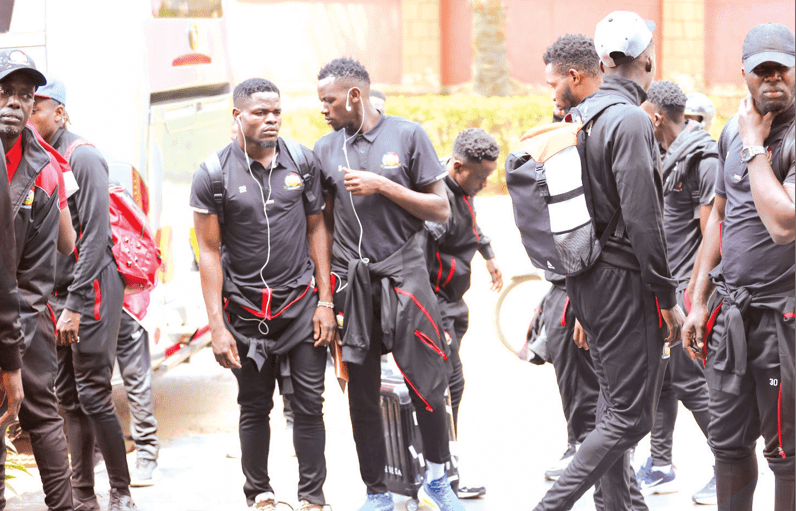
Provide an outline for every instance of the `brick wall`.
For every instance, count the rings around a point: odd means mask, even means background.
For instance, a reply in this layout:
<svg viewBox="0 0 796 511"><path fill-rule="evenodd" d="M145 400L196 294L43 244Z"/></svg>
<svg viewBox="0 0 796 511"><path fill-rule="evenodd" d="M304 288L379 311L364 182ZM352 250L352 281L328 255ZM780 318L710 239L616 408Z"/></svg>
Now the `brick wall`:
<svg viewBox="0 0 796 511"><path fill-rule="evenodd" d="M705 0L662 0L662 50L661 61L663 62L662 77L680 84L685 90L701 89L705 84L704 71L705 26L704 20L705 12Z"/></svg>
<svg viewBox="0 0 796 511"><path fill-rule="evenodd" d="M438 90L441 84L441 42L440 0L403 0L402 5L403 44L402 57L402 86L412 89L425 90Z"/></svg>

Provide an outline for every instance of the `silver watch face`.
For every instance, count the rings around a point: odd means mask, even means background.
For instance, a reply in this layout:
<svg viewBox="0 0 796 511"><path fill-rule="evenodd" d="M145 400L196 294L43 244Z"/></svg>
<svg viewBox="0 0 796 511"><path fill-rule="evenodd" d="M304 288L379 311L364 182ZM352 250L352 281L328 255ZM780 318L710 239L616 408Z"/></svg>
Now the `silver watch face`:
<svg viewBox="0 0 796 511"><path fill-rule="evenodd" d="M765 154L765 149L761 147L757 147L753 146L754 147L743 147L741 156L743 162L748 162L755 156L761 154Z"/></svg>

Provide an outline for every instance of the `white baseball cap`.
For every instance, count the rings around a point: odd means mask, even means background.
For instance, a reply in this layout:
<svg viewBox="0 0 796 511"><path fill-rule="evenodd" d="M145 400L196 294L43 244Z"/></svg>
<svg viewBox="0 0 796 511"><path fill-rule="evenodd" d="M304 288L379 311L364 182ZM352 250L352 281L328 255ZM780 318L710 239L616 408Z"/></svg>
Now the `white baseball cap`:
<svg viewBox="0 0 796 511"><path fill-rule="evenodd" d="M641 55L651 42L655 28L655 22L644 20L636 13L629 11L614 11L601 20L596 26L594 42L597 53L605 66L610 67L615 67L630 61Z"/></svg>

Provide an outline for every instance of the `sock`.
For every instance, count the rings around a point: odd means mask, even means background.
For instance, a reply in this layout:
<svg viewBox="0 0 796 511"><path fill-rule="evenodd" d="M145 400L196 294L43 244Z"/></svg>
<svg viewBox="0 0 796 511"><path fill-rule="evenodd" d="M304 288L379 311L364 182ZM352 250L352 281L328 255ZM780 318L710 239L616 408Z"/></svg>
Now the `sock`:
<svg viewBox="0 0 796 511"><path fill-rule="evenodd" d="M653 467L652 465L653 470L658 470L664 472L669 472L672 468L672 464L664 465L654 465L653 463Z"/></svg>
<svg viewBox="0 0 796 511"><path fill-rule="evenodd" d="M431 462L427 462L428 464L428 475L429 481L435 481L439 479L445 475L444 464L440 464Z"/></svg>

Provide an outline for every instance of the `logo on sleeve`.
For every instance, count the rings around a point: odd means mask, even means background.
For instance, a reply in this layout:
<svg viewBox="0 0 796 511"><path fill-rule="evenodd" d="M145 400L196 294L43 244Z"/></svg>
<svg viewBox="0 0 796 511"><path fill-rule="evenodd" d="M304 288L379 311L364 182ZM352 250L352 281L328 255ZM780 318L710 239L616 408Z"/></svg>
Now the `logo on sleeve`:
<svg viewBox="0 0 796 511"><path fill-rule="evenodd" d="M773 166L773 151L770 146L766 146L765 148L768 161L769 165Z"/></svg>
<svg viewBox="0 0 796 511"><path fill-rule="evenodd" d="M31 209L35 196L35 192L34 188L28 189L28 193L21 207L27 209Z"/></svg>
<svg viewBox="0 0 796 511"><path fill-rule="evenodd" d="M303 183L299 175L294 172L290 172L285 179L285 190L297 190L302 189Z"/></svg>
<svg viewBox="0 0 796 511"><path fill-rule="evenodd" d="M382 159L381 168L388 169L397 168L401 166L400 157L394 152L388 152L383 155Z"/></svg>

